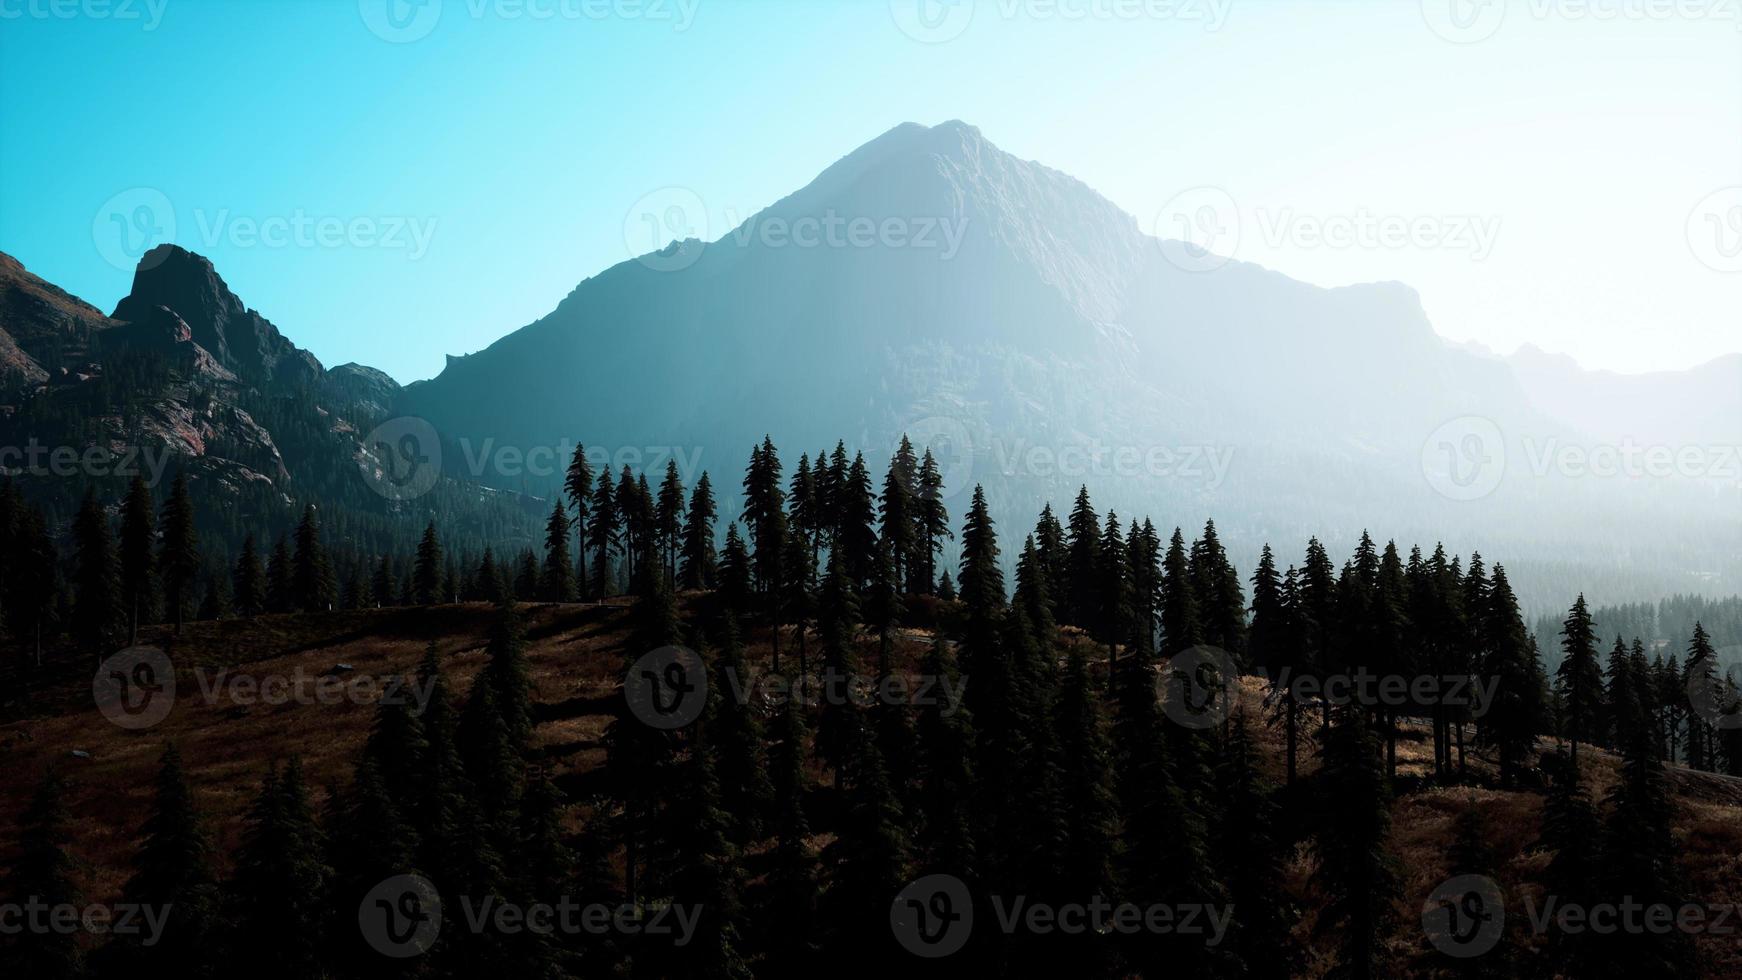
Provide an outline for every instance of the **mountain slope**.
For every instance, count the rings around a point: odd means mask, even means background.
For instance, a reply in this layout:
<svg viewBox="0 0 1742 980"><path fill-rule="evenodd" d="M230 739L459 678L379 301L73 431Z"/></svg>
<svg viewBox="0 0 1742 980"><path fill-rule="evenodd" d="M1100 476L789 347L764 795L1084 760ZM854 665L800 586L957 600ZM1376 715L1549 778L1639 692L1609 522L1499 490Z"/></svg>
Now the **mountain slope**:
<svg viewBox="0 0 1742 980"><path fill-rule="evenodd" d="M268 541L296 520L305 505L318 506L338 546L365 554L409 551L426 521L439 515L457 543L524 545L534 541L537 505L440 480L428 496L408 504L380 493L365 474L381 465L366 435L384 419L400 387L381 371L354 364L328 370L233 293L206 257L165 244L143 257L131 290L110 317L26 271L18 260L0 253L0 367L12 383L0 386L0 446L22 450L3 461L26 494L47 507L52 521L61 525L88 488L113 505L137 472L161 498L176 475L188 478L210 557L223 559L246 532ZM81 461L66 467L26 453L71 446ZM82 456L89 450L108 450L88 463Z"/></svg>
<svg viewBox="0 0 1742 980"><path fill-rule="evenodd" d="M1577 441L1584 427L1539 408L1508 363L1446 344L1433 331L1413 290L1394 282L1323 289L1235 260L1207 272L1179 268L1133 218L1074 178L1000 151L971 126L954 121L930 128L906 123L873 140L715 242L680 242L587 278L547 316L403 391L397 408L468 444L530 448L580 439L616 449L677 444L734 481L752 444L768 431L791 458L845 437L878 465L906 431L918 441L946 442L957 510L971 481L987 481L1001 519L1031 522L1035 508L1086 483L1120 512L1189 524L1213 513L1235 548L1248 557L1266 537L1358 535L1363 525L1427 543L1458 532L1528 561L1612 563L1616 547L1585 529L1643 532L1642 507L1667 520L1623 544L1654 589L1694 585L1688 570L1736 566L1700 529L1720 512L1710 484L1618 488L1528 470L1526 449L1540 440ZM1442 426L1466 418L1499 429L1509 465L1497 489L1474 500L1436 490L1431 455L1463 452L1468 440L1442 438ZM856 221L901 233L856 243L844 229ZM1221 476L1181 460L1221 458ZM471 475L503 486L507 481L487 468Z"/></svg>

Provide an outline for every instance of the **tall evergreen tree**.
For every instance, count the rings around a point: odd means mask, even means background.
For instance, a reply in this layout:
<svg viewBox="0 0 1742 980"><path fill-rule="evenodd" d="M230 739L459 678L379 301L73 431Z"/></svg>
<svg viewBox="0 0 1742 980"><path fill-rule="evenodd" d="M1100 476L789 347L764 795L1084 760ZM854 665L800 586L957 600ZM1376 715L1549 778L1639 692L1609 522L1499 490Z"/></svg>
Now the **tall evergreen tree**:
<svg viewBox="0 0 1742 980"><path fill-rule="evenodd" d="M318 975L326 923L324 908L331 873L324 860L324 842L310 808L299 764L294 758L282 773L270 770L249 813L230 888L232 912L234 969L272 980L297 980ZM298 942L287 944L279 941L286 935L297 935ZM259 950L274 949L274 956L260 957Z"/></svg>
<svg viewBox="0 0 1742 980"><path fill-rule="evenodd" d="M1244 711L1236 712L1216 771L1221 818L1210 827L1213 856L1222 876L1234 915L1233 954L1246 977L1285 977L1295 972L1296 954L1289 939L1298 914L1284 886L1291 846L1280 830L1286 822L1273 788L1260 772L1257 754Z"/></svg>
<svg viewBox="0 0 1742 980"><path fill-rule="evenodd" d="M327 611L337 602L337 587L331 563L321 540L321 527L314 505L308 505L294 535L295 547L293 589L302 610L312 612Z"/></svg>
<svg viewBox="0 0 1742 980"><path fill-rule="evenodd" d="M1493 750L1499 761L1501 780L1510 786L1527 766L1545 721L1547 699L1543 671L1532 639L1527 636L1503 566L1496 565L1486 592L1479 647L1484 653L1481 671L1494 685L1492 702L1478 734L1478 744Z"/></svg>
<svg viewBox="0 0 1742 980"><path fill-rule="evenodd" d="M128 618L131 642L137 642L138 626L155 621L159 597L156 555L155 506L149 489L142 476L135 476L123 503L119 538L121 599Z"/></svg>
<svg viewBox="0 0 1742 980"><path fill-rule="evenodd" d="M192 499L184 476L178 475L164 506L161 519L162 537L159 565L162 575L166 611L179 633L183 622L194 613L197 601L196 584L201 564L200 546L195 528Z"/></svg>
<svg viewBox="0 0 1742 980"><path fill-rule="evenodd" d="M675 460L669 460L657 494L655 517L655 532L658 539L665 573L669 582L675 587L678 567L678 557L685 516L685 500L684 487Z"/></svg>
<svg viewBox="0 0 1742 980"><path fill-rule="evenodd" d="M1333 976L1365 980L1390 975L1384 970L1383 941L1395 916L1393 907L1400 890L1398 873L1388 847L1391 825L1389 789L1383 773L1379 747L1367 725L1366 711L1352 703L1335 710L1323 749L1323 763L1319 775L1319 822L1312 844L1319 861L1315 879L1328 895L1328 904L1320 918L1320 928L1339 930Z"/></svg>
<svg viewBox="0 0 1742 980"><path fill-rule="evenodd" d="M1067 522L1067 542L1066 577L1068 584L1063 621L1081 627L1092 626L1096 621L1098 598L1095 593L1101 566L1099 551L1102 529L1085 484L1080 488Z"/></svg>
<svg viewBox="0 0 1742 980"><path fill-rule="evenodd" d="M293 566L287 537L280 534L266 565L266 607L270 612L285 613L294 611L295 606Z"/></svg>
<svg viewBox="0 0 1742 980"><path fill-rule="evenodd" d="M161 757L153 808L142 829L143 841L134 863L134 874L123 889L127 901L145 907L171 910L164 933L154 946L136 951L137 965L159 975L197 978L207 976L212 966L211 948L219 910L219 894L212 866L213 850L175 745L169 744Z"/></svg>
<svg viewBox="0 0 1742 980"><path fill-rule="evenodd" d="M1721 706L1721 686L1717 677L1716 656L1713 644L1702 623L1696 622L1682 671L1682 678L1685 689L1695 693L1702 703L1686 713L1686 758L1689 769L1716 770L1713 730L1709 716Z"/></svg>
<svg viewBox="0 0 1742 980"><path fill-rule="evenodd" d="M64 803L66 784L59 772L49 768L22 816L17 855L8 880L8 892L18 904L33 902L50 908L82 906L81 896L73 881L75 866L67 851L71 840L70 815ZM9 976L48 980L71 980L83 976L82 955L75 933L59 929L22 929L9 949L0 947Z"/></svg>
<svg viewBox="0 0 1742 980"><path fill-rule="evenodd" d="M571 527L576 537L576 552L578 561L575 581L581 598L591 598L586 563L589 543L588 522L594 478L584 445L577 444L573 451L564 477L563 494L575 515Z"/></svg>
<svg viewBox="0 0 1742 980"><path fill-rule="evenodd" d="M686 512L681 553L682 561L680 579L683 588L692 590L711 589L715 587L717 578L714 527L717 511L708 474L703 472L692 491Z"/></svg>
<svg viewBox="0 0 1742 980"><path fill-rule="evenodd" d="M99 661L113 652L113 648L124 636L117 557L107 517L93 492L87 491L73 524L73 532L76 562L74 621L74 637L82 649Z"/></svg>
<svg viewBox="0 0 1742 980"><path fill-rule="evenodd" d="M917 479L917 516L920 528L921 569L915 569L929 588L938 575L937 556L942 552L944 540L953 537L949 522L949 516L944 495L945 491L943 477L929 447L923 454Z"/></svg>
<svg viewBox="0 0 1742 980"><path fill-rule="evenodd" d="M1573 765L1577 763L1580 742L1600 744L1604 739L1604 687L1597 659L1595 630L1584 596L1580 593L1563 625L1561 633L1563 657L1557 672L1558 686L1564 712L1563 733L1570 743Z"/></svg>
<svg viewBox="0 0 1742 980"><path fill-rule="evenodd" d="M544 600L557 603L572 602L576 597L574 574L574 563L569 551L569 541L572 529L565 504L559 499L554 505L546 526L545 559L540 582Z"/></svg>
<svg viewBox="0 0 1742 980"><path fill-rule="evenodd" d="M612 557L621 549L622 533L617 497L609 472L605 470L598 475L591 500L591 522L588 529L588 543L594 554L591 590L595 599L602 599L613 593Z"/></svg>
<svg viewBox="0 0 1742 980"><path fill-rule="evenodd" d="M417 605L424 606L433 605L441 601L441 581L444 553L433 519L427 525L417 549L413 578L414 598Z"/></svg>

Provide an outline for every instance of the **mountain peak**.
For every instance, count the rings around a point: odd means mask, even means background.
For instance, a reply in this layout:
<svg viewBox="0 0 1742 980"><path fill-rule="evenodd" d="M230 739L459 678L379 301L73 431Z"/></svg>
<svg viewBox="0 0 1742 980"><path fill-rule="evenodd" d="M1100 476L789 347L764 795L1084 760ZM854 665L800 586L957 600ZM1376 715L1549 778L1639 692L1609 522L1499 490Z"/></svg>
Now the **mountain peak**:
<svg viewBox="0 0 1742 980"><path fill-rule="evenodd" d="M280 380L301 385L318 381L324 371L316 358L287 340L274 325L246 306L221 277L210 259L176 245L165 243L145 253L137 267L131 292L118 303L112 318L125 321L147 321L162 307L184 320L192 332L193 340L246 382L258 385Z"/></svg>

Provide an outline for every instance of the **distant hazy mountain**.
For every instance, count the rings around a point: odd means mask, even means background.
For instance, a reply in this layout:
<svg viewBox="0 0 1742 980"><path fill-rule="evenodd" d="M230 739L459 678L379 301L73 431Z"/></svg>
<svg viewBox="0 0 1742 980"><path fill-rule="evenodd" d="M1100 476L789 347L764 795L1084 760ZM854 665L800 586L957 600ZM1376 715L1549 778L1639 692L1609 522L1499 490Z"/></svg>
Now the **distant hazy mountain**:
<svg viewBox="0 0 1742 980"><path fill-rule="evenodd" d="M984 480L1004 520L1029 525L1043 497L1061 503L1082 482L1119 513L1190 525L1210 515L1247 555L1267 538L1292 551L1312 532L1345 544L1363 528L1429 545L1440 535L1545 568L1594 566L1590 576L1665 589L1735 587L1737 480L1607 481L1533 470L1543 451L1621 432L1635 407L1657 441L1703 438L1737 417L1735 395L1683 429L1685 398L1642 392L1615 418L1590 410L1631 380L1539 371L1439 339L1410 288L1392 282L1323 290L1248 263L1175 263L1180 247L1146 236L1138 221L1072 177L1000 151L971 126L952 121L932 128L905 123L851 153L804 187L713 242L680 241L586 279L547 316L403 391L397 406L471 446L470 477L512 486L528 478L498 474L481 448L528 448L579 439L613 449L673 446L735 484L753 441L770 432L791 465L842 436L880 464L903 432L944 446L957 490ZM1484 437L1504 455L1504 475L1490 493L1484 489ZM1738 371L1720 362L1709 370L1713 390ZM850 237L852 222L897 233Z"/></svg>

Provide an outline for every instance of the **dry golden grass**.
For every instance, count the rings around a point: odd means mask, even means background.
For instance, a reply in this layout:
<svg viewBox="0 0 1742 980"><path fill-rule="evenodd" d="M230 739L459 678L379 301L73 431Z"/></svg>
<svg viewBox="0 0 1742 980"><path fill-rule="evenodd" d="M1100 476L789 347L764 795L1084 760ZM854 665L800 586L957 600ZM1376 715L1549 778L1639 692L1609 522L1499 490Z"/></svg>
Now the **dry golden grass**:
<svg viewBox="0 0 1742 980"><path fill-rule="evenodd" d="M143 639L164 648L178 664L178 702L170 717L149 732L125 732L99 715L82 684L54 692L41 715L0 727L0 863L16 849L17 822L45 765L59 765L68 778L74 855L81 865L81 886L93 901L115 898L124 882L152 796L152 781L163 746L173 739L181 748L198 801L224 854L237 844L244 815L268 766L296 754L302 761L318 808L331 786L345 783L374 714L371 704L255 706L204 703L192 670L230 667L251 675L321 674L340 662L355 668L348 678L412 673L433 635L452 690L462 698L482 664L492 610L479 604L428 610L388 610L327 616L264 617L258 621L190 625L180 640L159 629ZM1398 768L1404 784L1430 787L1401 795L1394 807L1392 849L1403 885L1396 930L1388 944L1399 974L1427 974L1432 952L1420 928L1421 902L1448 874L1446 854L1455 815L1472 803L1484 809L1508 897L1539 893L1547 855L1532 849L1540 831L1540 795L1488 788L1431 786L1432 751L1425 729L1408 726L1398 740ZM534 700L542 709L533 744L557 778L595 771L604 761L600 741L615 692L628 616L623 608L523 606ZM1705 902L1742 902L1742 783L1672 769L1669 779L1680 809L1675 831L1690 894ZM1289 864L1289 887L1305 908L1297 933L1307 951L1300 975L1319 977L1330 967L1330 939L1313 933L1322 897L1313 890L1311 852L1302 846ZM1266 725L1262 683L1246 677L1239 693L1269 778L1280 783L1284 775L1284 738L1279 726ZM1733 938L1703 937L1699 948L1708 976L1742 976L1742 950ZM1600 802L1617 777L1617 759L1587 748L1580 753L1594 798ZM931 644L930 632L911 628L897 636L896 662L911 666ZM1303 738L1298 761L1302 778L1317 770L1316 745ZM1467 760L1477 780L1491 783L1494 768L1471 748ZM765 630L750 638L750 660L766 664L770 647ZM1063 641L1080 645L1098 671L1104 654L1071 629ZM784 657L795 656L790 631L781 641ZM91 753L88 760L70 756L75 749ZM1525 955L1541 955L1539 941Z"/></svg>

